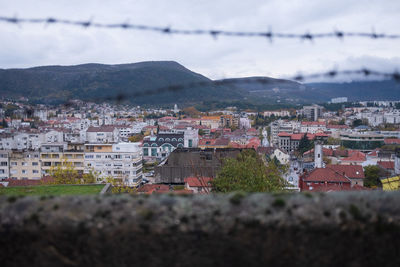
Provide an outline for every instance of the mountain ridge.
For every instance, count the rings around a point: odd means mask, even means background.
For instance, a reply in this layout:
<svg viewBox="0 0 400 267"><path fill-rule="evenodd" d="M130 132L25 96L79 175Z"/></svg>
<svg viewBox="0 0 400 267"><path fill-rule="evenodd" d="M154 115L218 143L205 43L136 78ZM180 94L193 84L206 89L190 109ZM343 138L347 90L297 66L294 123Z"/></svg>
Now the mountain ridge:
<svg viewBox="0 0 400 267"><path fill-rule="evenodd" d="M109 99L118 95L127 95L129 103L154 105L178 103L182 105L189 105L207 101L245 101L256 104L273 103L282 103L299 104L321 102L325 102L335 97L347 96L349 101L382 99L395 100L400 100L400 84L393 81L370 81L347 83L315 83L303 84L295 81L259 76L218 80L213 81L205 76L192 71L175 61L147 61L135 63L113 64L88 63L84 64L64 66L60 65L42 66L27 68L0 69L0 96L11 98L24 96L34 100L46 102L54 100L59 101L76 98L84 100L102 99ZM197 85L183 90L173 90L173 86L186 84ZM151 94L146 94L149 90L156 91L157 95ZM171 90L157 91L160 88L171 88ZM138 97L128 97L134 95Z"/></svg>

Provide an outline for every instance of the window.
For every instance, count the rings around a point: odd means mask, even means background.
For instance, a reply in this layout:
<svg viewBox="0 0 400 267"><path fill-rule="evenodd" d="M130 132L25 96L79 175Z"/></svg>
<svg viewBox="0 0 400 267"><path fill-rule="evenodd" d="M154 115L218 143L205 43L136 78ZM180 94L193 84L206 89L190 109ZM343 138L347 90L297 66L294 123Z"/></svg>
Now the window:
<svg viewBox="0 0 400 267"><path fill-rule="evenodd" d="M98 159L101 159L101 155L96 155L97 160Z"/></svg>
<svg viewBox="0 0 400 267"><path fill-rule="evenodd" d="M23 166L27 166L27 162L22 162L21 165Z"/></svg>
<svg viewBox="0 0 400 267"><path fill-rule="evenodd" d="M170 142L170 138L166 138L165 140L166 142Z"/></svg>
<svg viewBox="0 0 400 267"><path fill-rule="evenodd" d="M129 155L125 155L126 160L127 159L130 159L130 156Z"/></svg>
<svg viewBox="0 0 400 267"><path fill-rule="evenodd" d="M94 155L85 155L85 159L93 159L94 157Z"/></svg>
<svg viewBox="0 0 400 267"><path fill-rule="evenodd" d="M148 149L146 148L143 149L143 154L144 156L148 156Z"/></svg>
<svg viewBox="0 0 400 267"><path fill-rule="evenodd" d="M8 162L2 162L1 161L0 166L8 166Z"/></svg>
<svg viewBox="0 0 400 267"><path fill-rule="evenodd" d="M40 172L37 170L33 170L32 173L34 174L38 174Z"/></svg>
<svg viewBox="0 0 400 267"><path fill-rule="evenodd" d="M151 151L151 156L157 156L157 149L156 148L152 148Z"/></svg>
<svg viewBox="0 0 400 267"><path fill-rule="evenodd" d="M18 165L17 162L11 162L11 166L17 166Z"/></svg>
<svg viewBox="0 0 400 267"><path fill-rule="evenodd" d="M194 140L190 139L188 141L188 146L191 147L193 146L193 141ZM183 139L180 138L179 140L181 141Z"/></svg>
<svg viewBox="0 0 400 267"><path fill-rule="evenodd" d="M176 138L172 138L172 142L176 142L178 140Z"/></svg>

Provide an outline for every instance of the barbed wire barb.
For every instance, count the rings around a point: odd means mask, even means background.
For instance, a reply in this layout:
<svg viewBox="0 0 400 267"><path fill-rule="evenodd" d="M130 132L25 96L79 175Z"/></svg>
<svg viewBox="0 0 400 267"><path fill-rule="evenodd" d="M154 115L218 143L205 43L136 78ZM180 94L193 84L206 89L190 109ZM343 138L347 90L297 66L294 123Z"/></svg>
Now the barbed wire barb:
<svg viewBox="0 0 400 267"><path fill-rule="evenodd" d="M106 23L94 22L93 17L88 20L79 20L59 19L54 17L42 18L24 18L0 16L0 21L6 23L18 25L27 24L42 24L46 25L55 24L61 24L71 26L80 26L84 28L93 28L116 29L146 31L151 31L163 34L178 35L209 35L216 40L219 36L243 38L267 38L272 42L273 39L291 39L308 40L312 42L317 39L328 38L336 38L342 40L355 37L364 38L368 38L372 40L385 39L393 40L394 39L400 39L400 34L394 34L376 33L373 27L372 32L348 32L340 30L333 30L332 32L312 33L308 32L304 33L295 33L273 32L270 27L266 32L244 31L232 31L213 29L206 30L204 29L181 29L173 28L169 26L161 27L146 25L132 24L128 22L118 23Z"/></svg>

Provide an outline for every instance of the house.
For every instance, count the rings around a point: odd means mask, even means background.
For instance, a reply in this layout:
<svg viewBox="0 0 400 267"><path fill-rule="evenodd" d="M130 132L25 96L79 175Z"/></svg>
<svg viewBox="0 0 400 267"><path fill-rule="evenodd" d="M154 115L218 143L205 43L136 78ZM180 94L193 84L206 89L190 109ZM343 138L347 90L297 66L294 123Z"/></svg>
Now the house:
<svg viewBox="0 0 400 267"><path fill-rule="evenodd" d="M184 179L185 185L185 189L190 190L192 190L194 194L207 194L211 192L211 187L212 189L211 181L214 179L210 177L188 177Z"/></svg>
<svg viewBox="0 0 400 267"><path fill-rule="evenodd" d="M184 133L158 133L160 134L150 136L146 136L143 140L142 151L143 149L143 159L150 161L154 161L158 160L159 161L165 159L173 151L177 148L184 148Z"/></svg>
<svg viewBox="0 0 400 267"><path fill-rule="evenodd" d="M364 168L360 165L327 165L326 168L330 168L336 172L341 174L350 179L352 187L356 185L363 186L365 177L363 169Z"/></svg>
<svg viewBox="0 0 400 267"><path fill-rule="evenodd" d="M395 162L393 161L378 161L377 164L378 166L389 173L391 174L389 175L395 175Z"/></svg>
<svg viewBox="0 0 400 267"><path fill-rule="evenodd" d="M303 174L300 178L299 186L301 191L322 192L351 190L351 180L344 175L330 168L317 168L312 171L308 173Z"/></svg>
<svg viewBox="0 0 400 267"><path fill-rule="evenodd" d="M205 149L195 148L178 148L172 152L166 160L155 167L155 183L174 184L183 184L186 177L208 177L215 178L217 173L222 166L224 158L235 158L244 149L226 148Z"/></svg>
<svg viewBox="0 0 400 267"><path fill-rule="evenodd" d="M198 147L202 149L211 148L228 148L230 143L230 139L228 138L203 138L199 140L199 144Z"/></svg>
<svg viewBox="0 0 400 267"><path fill-rule="evenodd" d="M356 151L354 150L349 152L349 156L341 160L343 165L362 165L366 160L366 154L360 151Z"/></svg>

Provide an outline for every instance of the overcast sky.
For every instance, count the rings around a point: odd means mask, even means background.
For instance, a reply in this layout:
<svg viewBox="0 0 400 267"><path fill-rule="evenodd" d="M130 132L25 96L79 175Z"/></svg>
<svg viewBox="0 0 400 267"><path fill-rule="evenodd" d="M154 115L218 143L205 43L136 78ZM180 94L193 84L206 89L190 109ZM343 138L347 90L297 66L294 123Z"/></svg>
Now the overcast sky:
<svg viewBox="0 0 400 267"><path fill-rule="evenodd" d="M174 60L188 68L214 79L235 77L256 76L284 77L293 75L300 71L304 73L319 72L334 68L343 69L366 67L384 71L400 70L400 40L373 40L362 38L349 38L342 41L335 39L319 39L312 42L293 39L276 39L271 43L263 38L250 38L220 37L215 40L209 36L181 36L131 30L84 28L64 25L14 25L0 22L0 68L16 68L43 65L70 65L90 62L112 64L159 60ZM13 16L34 18L53 17L77 20L87 20L91 18L94 22L144 24L184 29L216 29L238 31L266 31L270 28L274 31L299 33L314 32L325 32L334 30L371 32L400 33L400 0L246 0L242 1L228 0L97 0L0 0L0 16Z"/></svg>

